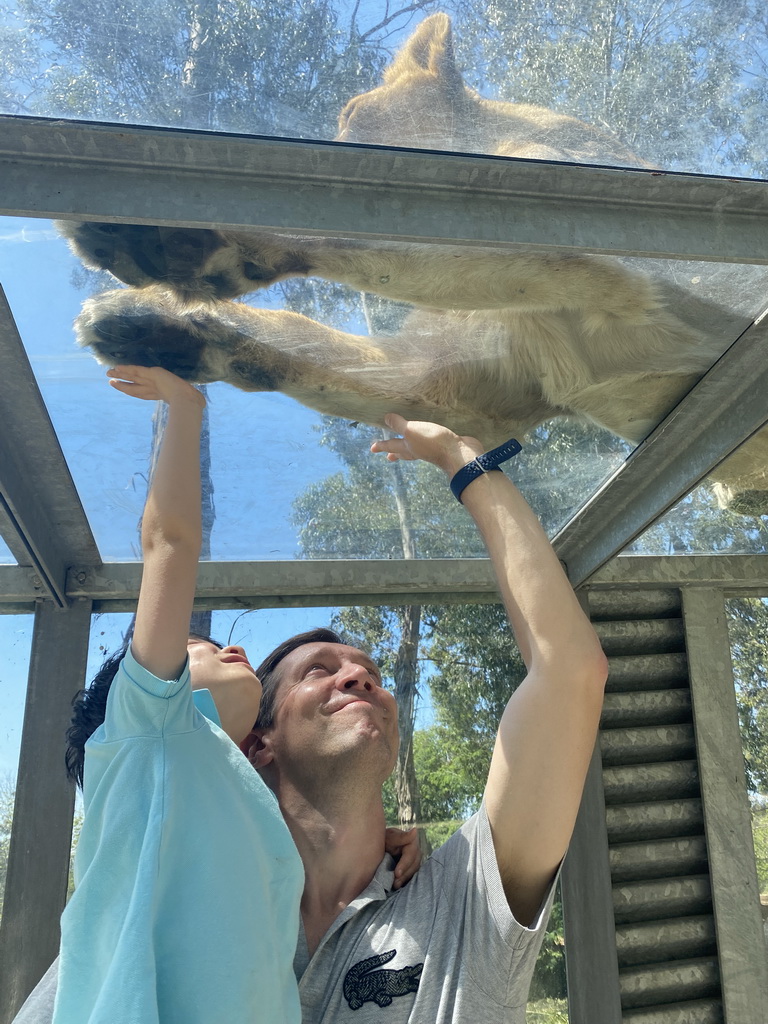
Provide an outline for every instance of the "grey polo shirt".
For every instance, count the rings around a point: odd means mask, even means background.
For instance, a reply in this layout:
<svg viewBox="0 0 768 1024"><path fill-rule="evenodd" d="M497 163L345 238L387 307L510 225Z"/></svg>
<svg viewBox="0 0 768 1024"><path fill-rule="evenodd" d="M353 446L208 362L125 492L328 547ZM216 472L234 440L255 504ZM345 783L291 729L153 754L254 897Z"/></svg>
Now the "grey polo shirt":
<svg viewBox="0 0 768 1024"><path fill-rule="evenodd" d="M517 922L509 909L500 878L485 806L432 855L405 888L393 892L392 860L386 856L368 887L334 922L310 960L302 930L294 964L301 994L302 1024L492 1024L524 1024L526 1002L532 974L551 908L555 886L553 882L534 923L528 929Z"/></svg>

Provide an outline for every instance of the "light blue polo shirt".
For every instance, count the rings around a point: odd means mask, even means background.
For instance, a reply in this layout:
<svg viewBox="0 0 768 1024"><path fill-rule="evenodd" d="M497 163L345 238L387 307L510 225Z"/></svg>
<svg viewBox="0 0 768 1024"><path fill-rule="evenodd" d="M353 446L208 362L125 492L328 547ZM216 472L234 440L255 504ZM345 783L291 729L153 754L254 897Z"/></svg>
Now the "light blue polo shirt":
<svg viewBox="0 0 768 1024"><path fill-rule="evenodd" d="M161 681L142 668L128 651L109 692L105 721L87 741L83 792L85 815L75 862L76 889L62 917L62 941L54 1024L299 1024L301 1013L292 963L296 947L303 874L301 862L273 795L221 727L210 691L191 691L188 666L177 681Z"/></svg>

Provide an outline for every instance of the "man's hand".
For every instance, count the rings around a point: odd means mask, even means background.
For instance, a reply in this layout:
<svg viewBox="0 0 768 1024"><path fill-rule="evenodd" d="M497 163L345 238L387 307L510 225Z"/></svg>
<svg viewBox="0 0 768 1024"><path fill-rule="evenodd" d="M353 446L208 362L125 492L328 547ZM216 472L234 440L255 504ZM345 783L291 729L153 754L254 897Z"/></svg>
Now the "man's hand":
<svg viewBox="0 0 768 1024"><path fill-rule="evenodd" d="M386 452L388 461L407 460L422 460L436 465L450 477L486 450L477 438L459 436L449 429L434 423L408 420L396 413L390 413L385 418L386 425L403 437L376 441L371 445L371 452Z"/></svg>
<svg viewBox="0 0 768 1024"><path fill-rule="evenodd" d="M397 860L393 889L398 890L411 879L421 865L421 856L416 827L406 831L394 828L386 828L385 833L385 850Z"/></svg>
<svg viewBox="0 0 768 1024"><path fill-rule="evenodd" d="M169 404L176 402L190 401L202 407L206 404L204 395L192 385L170 372L159 367L145 367L130 365L120 365L107 370L110 386L127 395L145 400L162 400Z"/></svg>

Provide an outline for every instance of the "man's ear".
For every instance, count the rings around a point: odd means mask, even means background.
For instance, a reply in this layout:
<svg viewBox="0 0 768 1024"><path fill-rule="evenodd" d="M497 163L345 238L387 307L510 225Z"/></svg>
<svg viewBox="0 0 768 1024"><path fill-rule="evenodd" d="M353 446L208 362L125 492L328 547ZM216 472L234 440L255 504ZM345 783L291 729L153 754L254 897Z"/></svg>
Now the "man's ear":
<svg viewBox="0 0 768 1024"><path fill-rule="evenodd" d="M264 734L260 731L252 730L239 745L240 749L250 762L257 770L264 767L272 761L273 755L268 740L265 742Z"/></svg>

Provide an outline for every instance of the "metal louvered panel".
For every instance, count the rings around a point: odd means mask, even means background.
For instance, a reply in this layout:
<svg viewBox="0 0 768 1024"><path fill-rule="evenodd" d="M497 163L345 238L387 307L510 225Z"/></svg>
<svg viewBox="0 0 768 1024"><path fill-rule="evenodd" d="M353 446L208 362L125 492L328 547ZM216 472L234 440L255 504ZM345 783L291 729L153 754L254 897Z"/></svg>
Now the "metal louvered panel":
<svg viewBox="0 0 768 1024"><path fill-rule="evenodd" d="M679 590L672 587L658 590L590 590L589 598L590 614L595 622L619 620L658 619L680 617L681 611L681 599Z"/></svg>
<svg viewBox="0 0 768 1024"><path fill-rule="evenodd" d="M718 997L687 1002L681 1002L640 1009L629 1009L622 1014L622 1024L723 1024L724 1020L722 1002Z"/></svg>
<svg viewBox="0 0 768 1024"><path fill-rule="evenodd" d="M630 922L656 920L681 916L709 914L712 910L710 881L708 874L616 883L613 887L613 901L616 924L625 924Z"/></svg>
<svg viewBox="0 0 768 1024"><path fill-rule="evenodd" d="M678 618L598 622L593 623L606 655L610 657L615 654L626 656L632 654L645 654L672 653L684 651L684 634L682 621Z"/></svg>
<svg viewBox="0 0 768 1024"><path fill-rule="evenodd" d="M616 729L602 731L600 738L600 744L604 765L621 765L660 762L691 758L695 756L695 742L693 728L690 724Z"/></svg>
<svg viewBox="0 0 768 1024"><path fill-rule="evenodd" d="M606 693L601 720L601 728L608 729L623 727L681 723L691 721L691 701L690 690L686 688L614 693Z"/></svg>
<svg viewBox="0 0 768 1024"><path fill-rule="evenodd" d="M714 922L711 915L697 915L669 920L648 921L640 923L617 925L616 932L618 959L620 967L664 962L716 954L716 942Z"/></svg>
<svg viewBox="0 0 768 1024"><path fill-rule="evenodd" d="M645 802L694 797L699 797L698 765L696 760L682 760L680 761L608 767L604 769L603 781L606 804L626 804L634 802Z"/></svg>
<svg viewBox="0 0 768 1024"><path fill-rule="evenodd" d="M660 840L652 843L636 842L612 845L609 851L609 860L613 882L630 881L647 878L663 878L682 873L698 874L707 869L707 850L704 836L695 836Z"/></svg>
<svg viewBox="0 0 768 1024"><path fill-rule="evenodd" d="M589 595L593 622L609 659L610 672L601 723L600 738L622 1015L625 1024L721 1024L723 1014L699 773L679 590Z"/></svg>
<svg viewBox="0 0 768 1024"><path fill-rule="evenodd" d="M609 659L609 674L607 688L608 693L623 691L654 690L688 685L688 673L687 658L684 653L666 653L631 656L612 655Z"/></svg>
<svg viewBox="0 0 768 1024"><path fill-rule="evenodd" d="M606 819L610 844L655 840L703 834L703 817L701 801L697 799L685 799L614 806L606 807Z"/></svg>
<svg viewBox="0 0 768 1024"><path fill-rule="evenodd" d="M683 1000L696 1000L706 997L719 996L720 989L719 968L716 956L626 969L621 973L620 986L623 1007L627 1009L635 1007L646 1007Z"/></svg>

